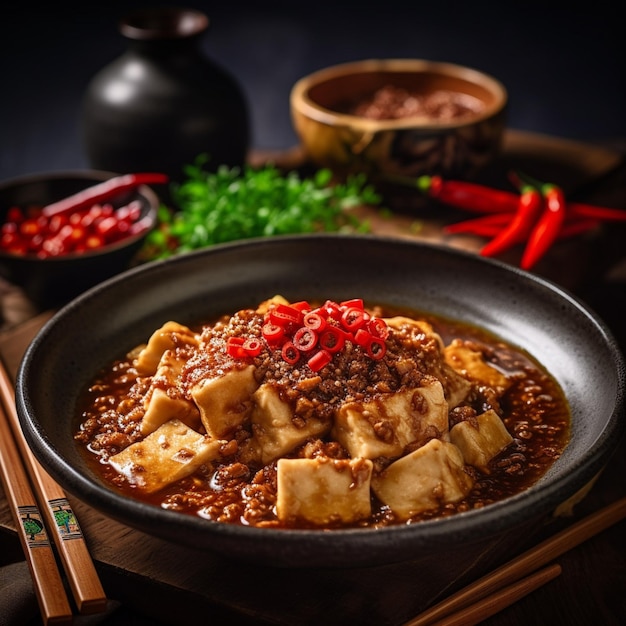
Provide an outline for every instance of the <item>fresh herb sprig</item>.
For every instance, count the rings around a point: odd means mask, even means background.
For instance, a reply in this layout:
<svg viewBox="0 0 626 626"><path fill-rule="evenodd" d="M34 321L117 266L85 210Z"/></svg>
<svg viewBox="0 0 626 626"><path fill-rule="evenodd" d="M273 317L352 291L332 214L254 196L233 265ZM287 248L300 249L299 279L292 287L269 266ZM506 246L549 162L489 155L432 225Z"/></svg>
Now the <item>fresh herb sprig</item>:
<svg viewBox="0 0 626 626"><path fill-rule="evenodd" d="M304 177L294 171L284 173L271 164L258 169L250 166L241 168L221 166L214 173L205 169L205 160L200 157L184 170L185 178L181 183L172 185L171 192L175 210L160 208L158 228L149 235L143 256L152 259L163 258L217 244L246 238L318 232L367 232L370 225L349 211L358 206L379 204L381 199L364 175L355 175L342 182L334 182L331 170L321 168L310 177Z"/></svg>

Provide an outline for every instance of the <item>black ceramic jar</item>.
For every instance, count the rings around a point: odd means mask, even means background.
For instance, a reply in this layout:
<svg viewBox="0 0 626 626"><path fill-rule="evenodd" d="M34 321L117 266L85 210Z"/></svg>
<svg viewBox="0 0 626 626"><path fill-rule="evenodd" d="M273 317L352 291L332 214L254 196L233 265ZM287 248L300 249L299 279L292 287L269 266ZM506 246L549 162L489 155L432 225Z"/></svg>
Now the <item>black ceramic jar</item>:
<svg viewBox="0 0 626 626"><path fill-rule="evenodd" d="M87 157L94 168L118 172L159 171L169 174L174 181L182 178L182 168L204 153L209 157L208 169L215 169L220 165L242 165L245 161L250 136L248 108L242 90L233 77L203 54L200 42L209 25L208 17L200 11L183 8L148 9L131 14L120 20L120 32L128 42L126 51L92 78L84 95L82 115L82 131Z"/></svg>

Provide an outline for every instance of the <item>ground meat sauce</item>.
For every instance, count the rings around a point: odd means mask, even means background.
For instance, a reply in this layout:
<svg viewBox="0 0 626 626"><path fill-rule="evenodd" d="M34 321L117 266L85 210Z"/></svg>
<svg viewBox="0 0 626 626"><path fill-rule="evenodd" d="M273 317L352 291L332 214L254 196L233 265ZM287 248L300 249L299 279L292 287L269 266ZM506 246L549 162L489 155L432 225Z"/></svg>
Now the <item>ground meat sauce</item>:
<svg viewBox="0 0 626 626"><path fill-rule="evenodd" d="M141 437L138 426L144 413L143 400L153 377L140 377L133 366L134 352L121 359L99 374L81 398L80 423L75 437L98 475L125 494L170 509L220 522L270 527L289 527L276 517L277 470L275 461L261 467L245 463L237 456L241 445L251 434L249 427L240 426L220 452L221 461L201 466L195 473L149 496L138 492L105 461ZM569 409L560 388L547 371L525 353L475 327L427 315L376 307L369 310L380 316L406 315L429 322L446 344L456 337L483 354L485 359L507 377L511 384L503 395L486 386L475 385L466 401L449 412L450 428L460 421L475 420L477 415L491 408L497 410L514 441L490 462L487 474L467 465L465 469L475 481L472 489L463 500L421 513L401 523L412 523L482 507L522 491L537 481L562 452L569 438ZM280 350L263 351L254 359L257 382L271 382L292 407L295 425L312 417L329 421L340 402L372 400L380 394L418 386L424 378L432 375L438 347L432 339L400 331L389 334L385 359L373 360L349 342L328 367L314 373L303 363L290 367L280 355ZM175 349L188 360L181 375L183 395L201 378L217 376L242 364L227 354L225 347L229 336L260 336L259 313L248 309L196 328L208 348L199 352L183 342ZM323 456L333 459L349 459L349 453L335 440L313 437L287 456L313 459ZM380 527L399 523L392 512L372 496L372 517L351 525ZM385 420L373 425L378 437L385 439ZM375 471L379 471L392 461L374 458ZM358 469L353 469L355 482L359 480ZM308 524L293 522L295 526L304 527Z"/></svg>
<svg viewBox="0 0 626 626"><path fill-rule="evenodd" d="M484 109L484 102L468 94L446 90L437 90L426 93L386 84L372 95L346 107L345 113L374 120L385 120L402 119L412 117L425 117L432 121L447 122L478 114Z"/></svg>

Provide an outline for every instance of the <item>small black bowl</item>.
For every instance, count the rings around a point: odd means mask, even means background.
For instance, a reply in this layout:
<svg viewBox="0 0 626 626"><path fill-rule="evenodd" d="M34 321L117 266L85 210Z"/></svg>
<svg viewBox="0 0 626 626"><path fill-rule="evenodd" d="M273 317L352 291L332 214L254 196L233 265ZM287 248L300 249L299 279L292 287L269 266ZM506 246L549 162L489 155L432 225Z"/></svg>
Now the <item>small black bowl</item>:
<svg viewBox="0 0 626 626"><path fill-rule="evenodd" d="M33 255L20 256L0 251L0 274L9 282L21 288L30 301L39 309L52 308L67 302L94 285L128 268L142 245L149 231L155 226L159 201L153 190L144 185L133 191L122 193L113 200L114 206L121 206L135 199L140 200L142 207L142 218L149 220L149 228L141 233L91 252L41 259ZM4 223L7 211L12 206L46 205L69 196L86 188L114 177L115 173L97 170L38 173L19 177L0 182L0 223Z"/></svg>
<svg viewBox="0 0 626 626"><path fill-rule="evenodd" d="M520 527L545 518L591 483L615 450L624 429L624 396L626 384L625 363L615 340L596 314L562 289L538 277L502 263L443 246L369 236L309 235L252 240L219 246L134 268L89 290L56 313L29 345L18 374L16 400L22 427L33 452L50 474L69 492L110 517L168 541L253 562L300 568L307 567L355 568L431 557L441 564L456 563L482 543L500 536L529 537ZM571 439L563 454L533 488L478 510L414 524L377 529L317 530L283 530L243 527L209 521L167 510L124 496L103 483L90 468L73 438L77 423L77 398L98 370L148 338L156 328L171 319L187 325L256 304L278 293L292 300L361 297L367 301L425 311L479 326L522 348L542 363L560 384L570 404L572 418Z"/></svg>

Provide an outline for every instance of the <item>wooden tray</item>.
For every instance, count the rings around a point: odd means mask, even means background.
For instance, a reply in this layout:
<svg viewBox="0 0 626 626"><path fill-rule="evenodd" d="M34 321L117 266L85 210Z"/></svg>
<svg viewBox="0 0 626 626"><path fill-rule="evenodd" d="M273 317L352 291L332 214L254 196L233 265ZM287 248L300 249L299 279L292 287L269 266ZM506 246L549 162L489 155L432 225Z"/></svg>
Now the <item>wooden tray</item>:
<svg viewBox="0 0 626 626"><path fill-rule="evenodd" d="M229 623L317 624L373 623L394 625L402 623L436 600L529 547L527 536L508 537L506 545L496 542L476 553L459 554L454 581L434 569L426 576L414 563L357 570L305 570L296 572L268 567L248 567L224 558L176 546L121 525L70 497L109 597L158 622L198 624L216 620ZM626 584L624 531L617 526L560 559L565 572L548 586L492 620L490 624L525 625L541 614L544 623L616 623L626 616L622 595ZM502 159L486 174L484 179L504 184L507 170L522 167L530 174L557 182L572 194L609 198L624 209L624 169L622 156L619 152L541 136L512 132L507 135ZM582 294L603 293L608 281L612 287L624 259L624 229L617 228L588 245L560 249L541 269L545 276ZM376 233L421 239L477 250L481 242L473 238L450 238L442 234L441 226L455 217L446 212L427 212L419 202L405 202L390 218L374 210L364 211ZM3 298L4 330L0 335L0 355L14 376L25 347L52 312L36 312L9 285ZM573 517L556 519L549 528L537 529L532 543L625 494L621 480L626 470L626 455L620 450L585 499L575 508ZM7 504L0 490L0 552L19 559L19 545ZM278 155L256 154L257 162L281 156L283 166L302 166L302 155L296 150ZM615 328L623 342L623 325L617 324ZM589 291L589 274L597 291Z"/></svg>

